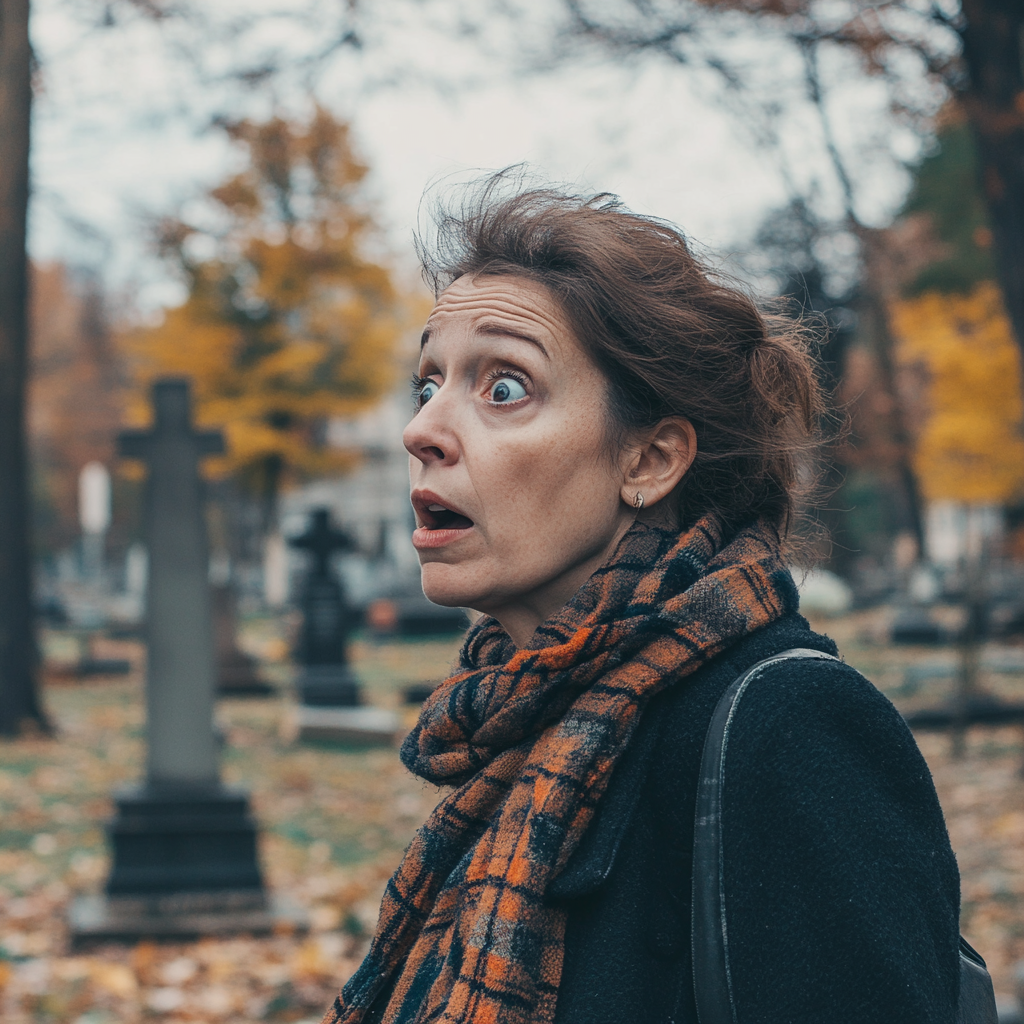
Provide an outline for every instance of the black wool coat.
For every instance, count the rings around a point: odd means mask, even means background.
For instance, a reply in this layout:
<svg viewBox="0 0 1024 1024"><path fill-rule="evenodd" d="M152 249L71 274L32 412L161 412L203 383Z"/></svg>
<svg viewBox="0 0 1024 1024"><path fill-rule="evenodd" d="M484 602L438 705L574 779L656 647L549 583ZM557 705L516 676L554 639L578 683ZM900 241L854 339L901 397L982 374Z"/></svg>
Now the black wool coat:
<svg viewBox="0 0 1024 1024"><path fill-rule="evenodd" d="M906 725L888 700L856 671L841 663L811 659L784 662L765 669L744 695L730 731L723 808L726 908L732 985L740 1024L954 1024L958 994L959 876L930 774ZM795 646L836 653L834 644L793 614L747 637L651 701L581 843L548 895L567 911L565 956L555 1024L697 1024L692 981L690 922L695 796L703 743L714 707L729 684L755 662Z"/></svg>

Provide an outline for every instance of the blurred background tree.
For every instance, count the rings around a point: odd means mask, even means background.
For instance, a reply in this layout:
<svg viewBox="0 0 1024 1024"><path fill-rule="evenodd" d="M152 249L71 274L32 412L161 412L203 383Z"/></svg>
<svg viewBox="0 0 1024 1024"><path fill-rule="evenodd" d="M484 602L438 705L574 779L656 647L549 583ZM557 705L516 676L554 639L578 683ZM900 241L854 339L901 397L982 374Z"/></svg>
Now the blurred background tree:
<svg viewBox="0 0 1024 1024"><path fill-rule="evenodd" d="M648 55L690 67L712 69L725 81L727 99L766 114L760 135L766 142L773 138L771 108L778 104L777 96L756 95L758 86L749 73L750 59L730 45L745 28L754 27L760 40L790 44L803 64L807 97L818 112L822 139L845 197L846 219L855 228L865 227L858 213L854 181L830 118L830 100L821 73L821 62L840 50L855 57L861 71L887 85L896 114L928 134L936 96L957 97L974 141L980 192L990 216L994 263L1018 344L1024 347L1024 55L1024 5L1018 0L939 0L927 4L911 0L852 0L846 4L824 5L809 0L675 0L617 0L611 3L563 0L567 17L566 36L625 57Z"/></svg>
<svg viewBox="0 0 1024 1024"><path fill-rule="evenodd" d="M36 687L36 652L32 602L29 476L26 436L26 384L28 368L28 265L26 238L29 191L29 147L32 91L32 61L28 30L29 0L0 0L0 735L16 735L26 723L47 727Z"/></svg>
<svg viewBox="0 0 1024 1024"><path fill-rule="evenodd" d="M123 418L124 366L112 336L106 298L96 276L76 274L60 263L31 265L30 320L32 339L29 394L29 443L32 465L34 545L37 553L48 558L75 546L79 538L78 479L83 466L94 460L113 468L115 436ZM115 535L110 538L118 547L124 547L123 518L127 502L114 501Z"/></svg>
<svg viewBox="0 0 1024 1024"><path fill-rule="evenodd" d="M898 339L897 356L902 365L919 367L924 379L924 404L915 442L915 463L926 498L977 504L1009 504L1020 500L1024 479L1024 406L1021 395L1021 359L998 279L993 236L979 172L976 140L960 107L951 104L943 111L934 151L918 166L902 220L903 234L917 238L917 249L926 256L904 281L901 295L892 302L892 326Z"/></svg>
<svg viewBox="0 0 1024 1024"><path fill-rule="evenodd" d="M393 352L408 311L386 268L367 254L380 243L379 231L358 191L368 169L353 156L348 127L319 106L306 124L275 117L262 123L243 121L222 126L246 155L245 168L209 192L213 212L204 227L178 218L164 221L159 228L159 247L182 275L189 293L182 305L166 310L159 324L134 331L124 337L137 387L130 415L143 416L147 381L160 374L186 374L193 380L198 422L224 428L228 453L213 470L229 475L259 505L261 531L272 528L277 496L285 483L337 472L351 463L351 456L327 443L330 418L352 415L372 405L394 383Z"/></svg>
<svg viewBox="0 0 1024 1024"><path fill-rule="evenodd" d="M27 246L27 229L30 192L30 145L33 99L33 74L39 70L29 37L30 0L0 0L0 736L14 736L24 727L49 728L38 694L37 665L38 659L33 612L31 491L28 442L27 399L30 359L29 332L29 264ZM163 5L147 0L123 0L125 5L158 22L164 17ZM107 22L114 4L106 4Z"/></svg>
<svg viewBox="0 0 1024 1024"><path fill-rule="evenodd" d="M989 214L980 185L981 179L974 136L960 106L950 102L941 111L935 143L930 152L914 171L912 187L904 207L904 221L918 221L931 237L932 243L929 256L905 289L910 296L932 290L944 293L968 294L978 283L998 280L998 271L993 251L993 237Z"/></svg>
<svg viewBox="0 0 1024 1024"><path fill-rule="evenodd" d="M925 499L950 500L971 504L1005 504L1018 497L1024 478L1024 439L1021 435L1022 408L1019 354L997 284L992 280L981 282L966 292L944 292L933 289L893 304L893 327L899 341L898 356L902 362L919 364L925 373L925 412L915 438L914 461Z"/></svg>

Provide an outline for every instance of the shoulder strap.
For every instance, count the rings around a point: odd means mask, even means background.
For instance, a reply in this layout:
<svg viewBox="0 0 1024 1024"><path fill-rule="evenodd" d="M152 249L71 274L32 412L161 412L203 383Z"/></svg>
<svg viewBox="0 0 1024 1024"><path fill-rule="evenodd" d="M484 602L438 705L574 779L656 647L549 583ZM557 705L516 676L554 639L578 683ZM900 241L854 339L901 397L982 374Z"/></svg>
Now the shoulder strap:
<svg viewBox="0 0 1024 1024"><path fill-rule="evenodd" d="M740 700L747 687L765 668L784 660L807 658L837 661L832 655L809 649L790 649L756 663L733 682L720 699L711 718L703 750L696 804L693 865L691 934L694 990L699 1024L738 1024L732 990L725 902L721 812L725 759L730 727ZM959 944L960 987L956 1024L999 1024L993 984L982 957L961 936Z"/></svg>
<svg viewBox="0 0 1024 1024"><path fill-rule="evenodd" d="M691 936L695 1000L700 1024L736 1024L728 951L728 941L725 905L721 810L725 757L730 727L740 700L747 687L765 668L785 660L809 658L836 661L840 659L817 650L793 648L757 662L731 684L720 699L712 716L704 743L696 802L693 863Z"/></svg>

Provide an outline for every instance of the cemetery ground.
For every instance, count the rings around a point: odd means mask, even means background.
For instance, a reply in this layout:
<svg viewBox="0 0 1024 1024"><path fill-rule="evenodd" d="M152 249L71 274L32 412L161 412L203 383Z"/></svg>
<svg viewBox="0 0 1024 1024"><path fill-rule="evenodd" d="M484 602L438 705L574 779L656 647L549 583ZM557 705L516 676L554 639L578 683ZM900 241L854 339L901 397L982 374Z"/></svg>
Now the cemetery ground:
<svg viewBox="0 0 1024 1024"><path fill-rule="evenodd" d="M289 730L288 670L282 624L258 619L247 624L243 641L282 688L275 698L219 701L224 781L249 787L261 828L261 859L270 889L308 911L309 931L167 943L111 944L78 950L69 947L64 915L74 895L99 891L109 866L102 827L115 787L138 780L143 772L142 647L135 641L107 641L93 650L96 657L128 657L136 667L129 676L75 680L60 673L58 662L76 657L73 637L48 635L46 702L58 729L55 738L35 737L0 744L0 1018L7 1024L132 1024L136 1022L315 1022L367 948L382 887L416 828L438 799L438 790L413 778L400 766L395 748L295 744ZM970 730L963 759L952 759L947 735L919 733L918 740L934 774L963 876L963 931L987 958L1000 996L1013 998L1016 964L1024 955L1024 734L1019 727ZM814 624L837 639L842 653L905 710L941 701L951 690L948 677L916 685L907 668L955 658L951 648L892 647L883 640L893 611L880 608ZM351 653L369 703L398 708L405 685L441 679L457 651L457 640L356 642ZM1024 698L1024 675L982 675L983 685L1006 697ZM404 725L413 725L416 709L404 709Z"/></svg>

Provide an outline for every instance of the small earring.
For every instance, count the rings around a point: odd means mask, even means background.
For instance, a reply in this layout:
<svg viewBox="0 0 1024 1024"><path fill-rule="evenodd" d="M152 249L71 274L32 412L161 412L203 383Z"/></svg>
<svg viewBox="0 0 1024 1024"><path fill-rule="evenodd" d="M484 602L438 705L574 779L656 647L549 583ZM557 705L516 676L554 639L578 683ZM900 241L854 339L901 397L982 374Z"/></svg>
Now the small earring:
<svg viewBox="0 0 1024 1024"><path fill-rule="evenodd" d="M632 503L635 509L638 511L642 509L644 505L644 495L640 492L636 492Z"/></svg>

